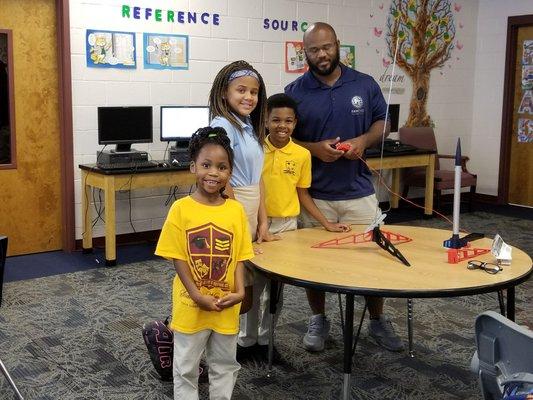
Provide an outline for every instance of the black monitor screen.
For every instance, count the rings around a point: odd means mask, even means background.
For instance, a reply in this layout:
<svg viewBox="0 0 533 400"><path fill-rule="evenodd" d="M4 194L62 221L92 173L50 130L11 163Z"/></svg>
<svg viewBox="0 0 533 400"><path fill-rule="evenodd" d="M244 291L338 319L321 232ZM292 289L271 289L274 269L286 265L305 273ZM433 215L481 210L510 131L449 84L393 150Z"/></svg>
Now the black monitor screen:
<svg viewBox="0 0 533 400"><path fill-rule="evenodd" d="M99 144L108 144L127 145L135 143L151 143L153 140L153 119L151 106L132 106L130 107L98 107L98 140Z"/></svg>
<svg viewBox="0 0 533 400"><path fill-rule="evenodd" d="M390 104L389 107L389 117L391 125L390 132L396 132L398 131L399 119L399 115L400 105L398 104Z"/></svg>
<svg viewBox="0 0 533 400"><path fill-rule="evenodd" d="M178 145L187 145L192 134L200 128L205 127L209 125L209 108L205 106L161 106L161 141L176 141Z"/></svg>

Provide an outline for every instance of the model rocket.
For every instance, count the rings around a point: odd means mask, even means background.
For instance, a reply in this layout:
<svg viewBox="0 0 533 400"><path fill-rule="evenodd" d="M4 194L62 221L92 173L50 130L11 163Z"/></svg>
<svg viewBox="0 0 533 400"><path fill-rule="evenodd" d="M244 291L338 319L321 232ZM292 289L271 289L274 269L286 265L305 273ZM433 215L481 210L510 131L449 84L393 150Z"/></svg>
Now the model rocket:
<svg viewBox="0 0 533 400"><path fill-rule="evenodd" d="M449 248L458 249L466 246L467 242L466 240L459 238L459 227L460 207L461 185L461 174L462 170L461 163L461 153L460 138L458 138L455 159L454 174L454 190L453 213L453 230L452 237L449 239L444 241L443 246Z"/></svg>

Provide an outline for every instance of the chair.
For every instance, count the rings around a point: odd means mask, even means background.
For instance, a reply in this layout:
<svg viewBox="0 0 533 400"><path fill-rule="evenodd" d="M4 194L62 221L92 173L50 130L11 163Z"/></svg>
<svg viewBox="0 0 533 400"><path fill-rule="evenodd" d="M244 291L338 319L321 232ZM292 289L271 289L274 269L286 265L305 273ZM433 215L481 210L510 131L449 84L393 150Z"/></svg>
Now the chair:
<svg viewBox="0 0 533 400"><path fill-rule="evenodd" d="M533 332L525 327L520 326L499 314L492 311L488 311L481 314L476 318L475 329L477 350L472 359L471 369L478 376L482 394L485 400L502 399L504 392L504 385L512 383L523 383L533 388Z"/></svg>
<svg viewBox="0 0 533 400"><path fill-rule="evenodd" d="M3 277L5 262L7 255L7 251L8 237L0 235L0 305L1 303L2 288L3 282ZM15 384L6 368L1 359L0 360L0 369L8 381L8 382L12 388L16 395L19 400L23 400L23 398Z"/></svg>
<svg viewBox="0 0 533 400"><path fill-rule="evenodd" d="M433 150L437 151L436 141L433 129L430 127L403 127L399 129L399 138L402 143L412 145L419 148ZM453 169L448 170L440 168L439 159L455 159L455 155L446 155L437 153L435 164L435 171L434 190L436 194L435 208L440 209L440 199L442 190L453 189L455 173ZM407 198L409 187L425 187L425 167L416 167L405 169L403 175L403 197ZM476 190L477 176L469 172L465 166L469 158L462 155L461 162L462 166L461 181L461 188L466 187L470 187L469 203L469 211L472 211L472 205Z"/></svg>

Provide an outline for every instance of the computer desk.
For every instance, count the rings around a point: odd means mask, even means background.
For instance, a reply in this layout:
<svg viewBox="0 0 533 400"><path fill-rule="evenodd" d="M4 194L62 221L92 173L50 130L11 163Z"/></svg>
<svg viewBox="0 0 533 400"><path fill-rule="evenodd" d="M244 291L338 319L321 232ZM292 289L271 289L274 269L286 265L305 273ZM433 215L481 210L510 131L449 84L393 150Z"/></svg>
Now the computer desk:
<svg viewBox="0 0 533 400"><path fill-rule="evenodd" d="M367 163L372 169L381 170L392 169L392 180L391 189L393 193L400 194L400 176L402 168L415 167L426 167L426 173L425 199L424 208L424 215L428 217L432 215L433 211L434 175L436 151L430 150L417 149L416 151L405 153L391 153L385 152L382 159L379 154L373 155L367 155ZM390 198L391 208L398 208L399 202L399 196L391 193Z"/></svg>
<svg viewBox="0 0 533 400"><path fill-rule="evenodd" d="M98 188L104 190L105 204L104 216L105 220L105 264L109 266L116 265L116 223L115 192L122 190L128 190L159 187L170 187L176 185L191 185L195 183L195 177L187 169L171 167L159 167L147 169L131 170L101 170L94 164L82 164L78 166L81 170L82 220L82 247L84 252L91 252L93 246L92 239L92 218L89 206L91 195L91 188ZM394 193L399 193L400 187L400 172L401 168L422 166L426 168L426 182L424 215L432 216L435 152L428 150L416 150L415 152L394 154L386 153L382 159L377 155L367 156L367 162L370 167L376 169L392 169L392 183L391 188ZM391 194L391 208L398 208L399 199L396 195Z"/></svg>
<svg viewBox="0 0 533 400"><path fill-rule="evenodd" d="M91 188L98 188L104 190L105 204L104 216L105 220L105 265L110 266L116 265L116 223L115 192L122 190L130 190L146 188L167 187L178 185L194 185L196 177L190 173L188 168L160 167L134 170L101 170L94 164L79 165L81 172L82 218L83 223L82 246L84 252L91 252L93 247L92 228L92 218L89 206L91 195Z"/></svg>

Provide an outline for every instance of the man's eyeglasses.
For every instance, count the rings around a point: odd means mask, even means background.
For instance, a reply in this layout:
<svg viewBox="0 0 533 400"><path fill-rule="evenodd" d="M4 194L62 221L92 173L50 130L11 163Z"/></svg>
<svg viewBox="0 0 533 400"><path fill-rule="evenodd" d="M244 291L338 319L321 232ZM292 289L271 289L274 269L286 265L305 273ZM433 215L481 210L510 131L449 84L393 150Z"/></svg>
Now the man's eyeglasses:
<svg viewBox="0 0 533 400"><path fill-rule="evenodd" d="M322 50L327 53L331 52L335 47L336 49L336 43L329 43L325 45L320 47L316 47L306 48L307 53L312 54L310 55L314 56L318 55L321 50Z"/></svg>
<svg viewBox="0 0 533 400"><path fill-rule="evenodd" d="M481 269L488 273L493 274L495 274L504 270L501 266L497 264L484 262L476 260L473 260L468 262L467 267L469 270Z"/></svg>

